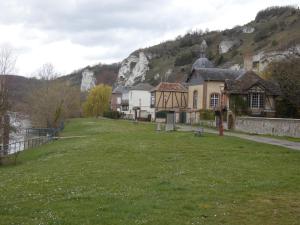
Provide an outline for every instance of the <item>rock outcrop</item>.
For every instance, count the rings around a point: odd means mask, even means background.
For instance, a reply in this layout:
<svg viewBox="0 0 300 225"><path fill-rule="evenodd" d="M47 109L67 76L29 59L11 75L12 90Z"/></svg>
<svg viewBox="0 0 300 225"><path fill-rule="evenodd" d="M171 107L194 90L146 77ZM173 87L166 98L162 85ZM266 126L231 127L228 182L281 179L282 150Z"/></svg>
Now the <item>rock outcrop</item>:
<svg viewBox="0 0 300 225"><path fill-rule="evenodd" d="M237 40L224 40L220 42L219 47L219 54L223 54L226 53L233 48L233 47L238 45L239 43L239 41Z"/></svg>
<svg viewBox="0 0 300 225"><path fill-rule="evenodd" d="M244 26L243 28L242 26L242 32L245 33L252 33L256 30L252 27L248 26Z"/></svg>
<svg viewBox="0 0 300 225"><path fill-rule="evenodd" d="M149 69L149 61L146 55L143 51L139 51L138 56L135 53L130 55L129 57L124 60L123 61L119 70L118 77L118 82L126 86L130 86L137 82L141 82L145 80L145 78L146 74Z"/></svg>
<svg viewBox="0 0 300 225"><path fill-rule="evenodd" d="M90 90L91 89L96 86L96 79L94 75L94 72L89 70L90 69L86 69L82 72L81 89L80 87L81 91L81 92L85 92Z"/></svg>
<svg viewBox="0 0 300 225"><path fill-rule="evenodd" d="M300 45L297 45L295 46L283 51L259 52L258 54L254 55L252 59L254 68L253 69L259 72L264 70L270 62L274 61L279 60L287 59L291 57L300 57Z"/></svg>

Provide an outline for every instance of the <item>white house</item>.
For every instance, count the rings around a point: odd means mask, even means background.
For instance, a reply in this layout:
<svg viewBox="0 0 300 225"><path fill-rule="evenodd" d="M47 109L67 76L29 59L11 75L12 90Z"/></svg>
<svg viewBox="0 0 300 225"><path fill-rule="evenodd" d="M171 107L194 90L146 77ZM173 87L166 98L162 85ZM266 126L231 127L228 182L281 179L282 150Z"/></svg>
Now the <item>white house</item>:
<svg viewBox="0 0 300 225"><path fill-rule="evenodd" d="M153 88L154 87L146 83L141 83L137 85L130 87L128 94L129 105L128 110L128 117L134 119L141 118L146 119L150 114L152 119L153 117L154 119L154 110L151 106L151 94L150 92Z"/></svg>

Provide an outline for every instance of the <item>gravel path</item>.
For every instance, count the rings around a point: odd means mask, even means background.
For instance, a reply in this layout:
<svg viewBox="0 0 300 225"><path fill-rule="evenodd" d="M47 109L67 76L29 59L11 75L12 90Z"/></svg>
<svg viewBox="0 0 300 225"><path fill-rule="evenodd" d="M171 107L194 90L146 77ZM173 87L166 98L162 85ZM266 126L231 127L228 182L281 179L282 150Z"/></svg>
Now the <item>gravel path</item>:
<svg viewBox="0 0 300 225"><path fill-rule="evenodd" d="M232 136L257 142L269 144L284 147L295 150L300 150L300 142L295 142L284 140L276 139L274 138L264 137L256 135L252 135L236 133L225 131L224 134L226 136ZM193 131L198 128L186 125L175 125L178 127L178 131L184 131L189 132ZM218 131L214 130L215 129L204 128L204 132L218 134Z"/></svg>

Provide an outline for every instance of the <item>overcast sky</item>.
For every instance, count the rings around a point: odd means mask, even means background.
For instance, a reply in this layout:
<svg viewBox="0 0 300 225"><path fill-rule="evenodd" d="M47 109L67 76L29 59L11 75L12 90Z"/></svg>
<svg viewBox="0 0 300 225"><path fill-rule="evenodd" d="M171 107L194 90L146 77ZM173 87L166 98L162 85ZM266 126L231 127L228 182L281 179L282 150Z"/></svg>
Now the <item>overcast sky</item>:
<svg viewBox="0 0 300 225"><path fill-rule="evenodd" d="M0 18L0 45L9 45L16 49L17 57L17 73L24 76L31 76L43 63L52 63L59 72L63 74L69 73L76 69L101 62L106 63L118 62L125 58L133 51L137 49L157 44L164 40L173 39L191 29L198 29L221 30L244 24L254 19L257 12L269 6L278 5L299 5L299 0L165 0L0 0L1 11Z"/></svg>

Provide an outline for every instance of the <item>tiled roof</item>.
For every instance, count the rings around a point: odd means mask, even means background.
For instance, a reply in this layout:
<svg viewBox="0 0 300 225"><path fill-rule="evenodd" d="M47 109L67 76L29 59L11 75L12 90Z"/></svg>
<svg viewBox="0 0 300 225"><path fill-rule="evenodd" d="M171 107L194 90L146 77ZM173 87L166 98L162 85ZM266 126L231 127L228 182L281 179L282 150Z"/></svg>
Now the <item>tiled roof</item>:
<svg viewBox="0 0 300 225"><path fill-rule="evenodd" d="M123 86L119 86L115 88L112 92L114 94L118 94L127 93L129 91L128 88L128 87Z"/></svg>
<svg viewBox="0 0 300 225"><path fill-rule="evenodd" d="M147 83L140 83L134 86L130 87L130 90L142 90L149 91L154 88L153 87L153 86Z"/></svg>
<svg viewBox="0 0 300 225"><path fill-rule="evenodd" d="M233 70L229 69L213 68L201 68L199 69L193 70L191 74L188 76L187 80L188 84L192 78L192 77L196 78L198 77L205 81L224 81L227 79L235 79L245 72L244 70Z"/></svg>
<svg viewBox="0 0 300 225"><path fill-rule="evenodd" d="M186 86L185 88L182 84L178 83L174 83L162 82L158 85L153 89L152 88L152 92L155 91L165 91L182 92L187 92Z"/></svg>
<svg viewBox="0 0 300 225"><path fill-rule="evenodd" d="M265 80L263 79L258 75L252 71L248 71L243 74L234 80L229 79L225 81L225 89L228 93L235 94L245 94L252 86L257 85L263 86L268 94L277 96L281 94L281 92L279 86L270 81Z"/></svg>
<svg viewBox="0 0 300 225"><path fill-rule="evenodd" d="M203 68L212 68L214 67L213 63L206 58L205 57L201 57L197 59L192 66L192 70L195 70Z"/></svg>

